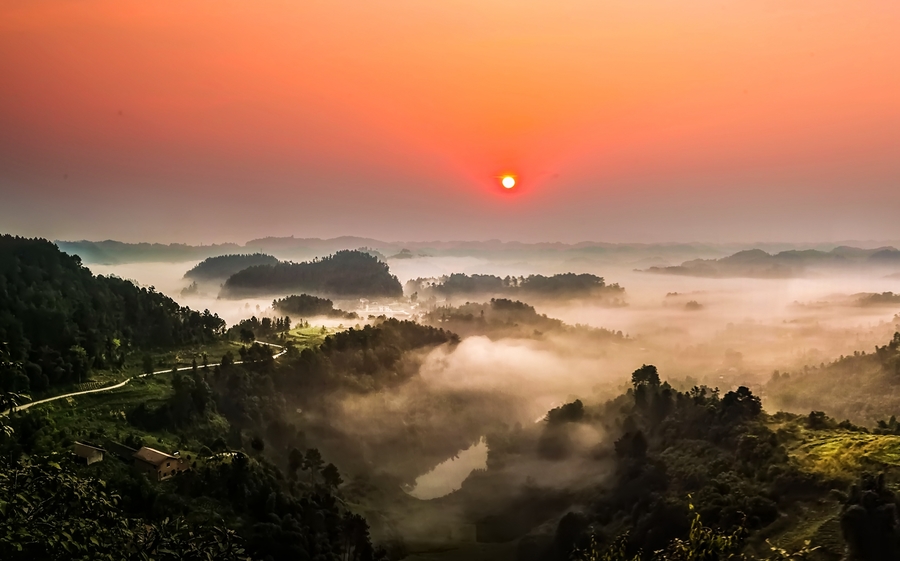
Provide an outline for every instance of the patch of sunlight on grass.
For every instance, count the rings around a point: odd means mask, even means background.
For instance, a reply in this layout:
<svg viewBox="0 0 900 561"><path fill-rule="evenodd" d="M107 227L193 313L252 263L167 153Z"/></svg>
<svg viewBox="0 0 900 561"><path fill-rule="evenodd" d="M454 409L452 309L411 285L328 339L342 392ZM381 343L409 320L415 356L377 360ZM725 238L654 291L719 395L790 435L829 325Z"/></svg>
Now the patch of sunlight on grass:
<svg viewBox="0 0 900 561"><path fill-rule="evenodd" d="M855 478L861 472L875 470L890 470L900 467L900 436L892 435L877 435L836 430L823 430L821 431L804 431L798 443L789 451L803 469L837 479Z"/></svg>

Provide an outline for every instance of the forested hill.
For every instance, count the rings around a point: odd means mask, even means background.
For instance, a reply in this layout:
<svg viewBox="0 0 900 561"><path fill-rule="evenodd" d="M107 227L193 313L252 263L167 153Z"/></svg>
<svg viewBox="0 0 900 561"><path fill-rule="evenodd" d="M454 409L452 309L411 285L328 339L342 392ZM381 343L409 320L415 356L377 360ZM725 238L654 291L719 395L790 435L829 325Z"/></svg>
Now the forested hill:
<svg viewBox="0 0 900 561"><path fill-rule="evenodd" d="M766 386L767 400L772 404L791 412L805 412L816 408L832 417L871 426L900 412L900 394L895 389L900 378L900 331L884 345L876 347L874 352L861 351L827 364L809 367L793 372L775 372ZM894 318L900 330L900 314Z"/></svg>
<svg viewBox="0 0 900 561"><path fill-rule="evenodd" d="M116 277L95 276L82 265L79 257L65 254L49 241L1 235L0 240L0 341L3 353L9 357L0 382L4 390L27 391L42 391L53 385L83 381L90 368L120 368L129 349L168 346L213 340L225 328L225 322L217 316L181 307L169 297Z"/></svg>
<svg viewBox="0 0 900 561"><path fill-rule="evenodd" d="M623 341L627 339L620 330L618 333L610 330L582 325L568 325L558 319L549 317L545 314L538 314L534 307L522 302L501 298L492 298L490 302L482 303L468 302L459 306L440 306L424 313L421 321L425 324L443 328L464 337L476 335L483 335L492 339L515 338L540 339L546 334L587 337L594 341L607 340Z"/></svg>
<svg viewBox="0 0 900 561"><path fill-rule="evenodd" d="M278 263L278 259L270 255L259 253L253 254L232 254L208 258L201 262L185 273L183 278L200 281L225 280L234 274L249 267L259 265L274 265Z"/></svg>
<svg viewBox="0 0 900 561"><path fill-rule="evenodd" d="M526 296L540 298L563 298L623 295L624 289L617 284L606 284L605 278L590 274L563 273L550 276L538 275L530 275L526 277L502 277L494 275L476 274L471 275L456 273L437 279L419 278L409 281L406 287L408 292L417 292L421 296L438 296L442 297L486 295L505 296Z"/></svg>
<svg viewBox="0 0 900 561"><path fill-rule="evenodd" d="M228 298L237 298L268 295L306 293L324 296L355 297L402 297L402 288L396 277L391 274L387 265L368 253L355 250L343 250L324 258L300 263L281 263L274 265L259 265L242 270L229 278L224 285L220 296Z"/></svg>

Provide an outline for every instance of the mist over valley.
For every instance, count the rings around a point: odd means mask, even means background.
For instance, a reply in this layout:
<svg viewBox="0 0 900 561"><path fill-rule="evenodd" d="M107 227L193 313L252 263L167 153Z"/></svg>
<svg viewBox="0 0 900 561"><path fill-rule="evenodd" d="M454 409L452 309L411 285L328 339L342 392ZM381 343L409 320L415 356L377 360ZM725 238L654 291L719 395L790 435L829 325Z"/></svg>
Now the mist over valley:
<svg viewBox="0 0 900 561"><path fill-rule="evenodd" d="M900 561L900 40L900 3L839 1L466 0L367 2L31 0L0 4L0 561Z"/></svg>

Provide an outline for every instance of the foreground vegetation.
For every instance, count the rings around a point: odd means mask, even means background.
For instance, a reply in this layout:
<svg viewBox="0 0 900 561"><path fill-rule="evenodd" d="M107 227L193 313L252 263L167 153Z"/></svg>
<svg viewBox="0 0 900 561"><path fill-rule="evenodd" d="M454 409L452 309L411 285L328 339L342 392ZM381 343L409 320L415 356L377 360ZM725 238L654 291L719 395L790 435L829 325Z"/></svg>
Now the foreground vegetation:
<svg viewBox="0 0 900 561"><path fill-rule="evenodd" d="M745 388L723 393L702 386L680 393L664 382L652 365L634 371L630 391L606 403L586 404L577 400L550 410L542 424L510 427L484 413L500 402L473 409L477 396L467 395L468 406L422 392L404 406L404 417L425 406L436 420L393 425L381 415L378 430L369 434L338 416L349 395L402 395L418 377L419 351L456 343L454 334L408 322L388 321L315 339L315 328L293 328L285 363L275 363L261 347L246 347L257 361L246 366L232 366L226 358L187 373L156 375L113 393L80 397L9 418L15 436L2 441L3 477L49 483L15 486L16 493L1 499L12 505L47 503L46 488L59 497L88 492L98 500L75 504L61 501L41 515L48 523L32 533L19 507L14 516L0 512L1 554L11 559L48 555L59 558L136 558L136 551L181 552L173 558L254 559L402 559L417 545L386 529L394 516L456 512L475 527L487 559L546 560L842 559L893 560L900 535L891 513L898 503L892 490L900 461L900 437L890 433L896 421L868 430L821 415L765 414L758 398ZM390 488L463 446L467 438L485 428L490 451L487 471L473 473L458 492L428 504L404 498ZM61 455L76 440L178 449L192 463L192 470L168 481L153 483L113 457L93 466L77 466ZM479 411L471 434L459 425L464 411ZM412 559L455 559L452 550ZM377 523L378 548L363 514Z"/></svg>

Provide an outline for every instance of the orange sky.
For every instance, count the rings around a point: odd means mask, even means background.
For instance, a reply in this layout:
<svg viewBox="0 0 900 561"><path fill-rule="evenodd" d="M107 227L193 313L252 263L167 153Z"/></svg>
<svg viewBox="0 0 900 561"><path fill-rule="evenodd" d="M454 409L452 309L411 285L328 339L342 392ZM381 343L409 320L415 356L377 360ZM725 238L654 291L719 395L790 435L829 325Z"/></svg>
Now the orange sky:
<svg viewBox="0 0 900 561"><path fill-rule="evenodd" d="M0 190L0 230L51 237L209 241L267 235L331 236L353 234L392 239L478 239L654 241L719 240L729 241L900 238L900 2L892 1L778 0L567 0L417 0L93 1L6 0L0 4ZM499 189L498 175L515 173L520 182L512 194ZM211 222L190 218L206 211L222 219Z"/></svg>

